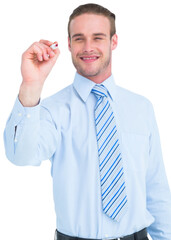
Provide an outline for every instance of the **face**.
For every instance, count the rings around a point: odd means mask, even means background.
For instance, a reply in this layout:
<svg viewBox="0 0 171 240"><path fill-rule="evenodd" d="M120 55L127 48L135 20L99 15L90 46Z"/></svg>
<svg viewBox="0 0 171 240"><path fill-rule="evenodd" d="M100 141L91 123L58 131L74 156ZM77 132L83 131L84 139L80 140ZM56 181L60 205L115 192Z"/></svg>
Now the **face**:
<svg viewBox="0 0 171 240"><path fill-rule="evenodd" d="M99 83L103 81L111 75L111 68L112 50L116 49L117 43L117 36L118 35L114 34L111 40L110 35L110 22L107 17L101 15L89 14L83 14L76 17L71 21L70 26L70 40L68 37L68 45L71 52L72 59L73 63L79 74L97 83Z"/></svg>

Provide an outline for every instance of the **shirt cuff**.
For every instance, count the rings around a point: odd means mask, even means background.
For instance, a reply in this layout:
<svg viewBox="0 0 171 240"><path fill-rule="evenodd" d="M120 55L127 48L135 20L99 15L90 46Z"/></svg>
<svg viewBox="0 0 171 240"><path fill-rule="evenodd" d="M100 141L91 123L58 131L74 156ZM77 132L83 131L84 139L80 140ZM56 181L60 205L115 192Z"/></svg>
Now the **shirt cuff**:
<svg viewBox="0 0 171 240"><path fill-rule="evenodd" d="M15 125L18 125L23 118L27 119L31 122L33 122L39 119L40 117L40 102L39 100L39 104L33 107L24 107L21 103L18 97L17 98L14 105L12 112L13 123L14 121Z"/></svg>

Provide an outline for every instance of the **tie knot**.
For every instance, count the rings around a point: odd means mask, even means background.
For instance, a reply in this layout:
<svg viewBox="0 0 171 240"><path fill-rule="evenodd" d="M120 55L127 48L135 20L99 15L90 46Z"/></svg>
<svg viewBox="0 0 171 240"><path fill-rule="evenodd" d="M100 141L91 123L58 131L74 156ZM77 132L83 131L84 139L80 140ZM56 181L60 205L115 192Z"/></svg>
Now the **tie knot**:
<svg viewBox="0 0 171 240"><path fill-rule="evenodd" d="M107 97L107 89L103 86L105 85L100 84L96 84L93 88L92 90L92 94L93 92L97 98L103 97Z"/></svg>

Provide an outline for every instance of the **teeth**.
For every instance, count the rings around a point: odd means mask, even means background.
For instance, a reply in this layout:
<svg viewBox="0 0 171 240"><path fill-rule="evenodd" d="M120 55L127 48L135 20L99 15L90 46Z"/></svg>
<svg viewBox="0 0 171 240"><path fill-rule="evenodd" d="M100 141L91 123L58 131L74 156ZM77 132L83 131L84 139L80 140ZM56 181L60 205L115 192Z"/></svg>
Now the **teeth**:
<svg viewBox="0 0 171 240"><path fill-rule="evenodd" d="M97 57L86 57L88 58L83 57L83 60L86 60L97 59Z"/></svg>

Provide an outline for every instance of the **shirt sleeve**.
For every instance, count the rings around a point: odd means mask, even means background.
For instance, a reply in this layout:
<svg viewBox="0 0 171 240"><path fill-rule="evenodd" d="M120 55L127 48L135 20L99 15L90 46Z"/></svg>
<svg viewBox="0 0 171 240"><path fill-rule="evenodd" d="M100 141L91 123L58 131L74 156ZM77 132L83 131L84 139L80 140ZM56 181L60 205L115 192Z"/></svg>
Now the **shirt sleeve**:
<svg viewBox="0 0 171 240"><path fill-rule="evenodd" d="M42 161L51 158L55 152L58 144L58 136L59 136L57 127L54 123L52 119L51 115L47 108L39 104L34 107L23 107L18 98L17 98L12 111L6 124L4 132L4 143L7 157L13 164L21 166L29 165L36 166L40 165Z"/></svg>
<svg viewBox="0 0 171 240"><path fill-rule="evenodd" d="M159 133L152 104L150 102L149 115L150 124L150 128L149 147L149 163L148 167L146 180L147 196L147 208L154 218L155 219L152 225L148 229L148 231L151 236L153 240L171 240L171 195L166 174L162 156L162 152L161 147Z"/></svg>

